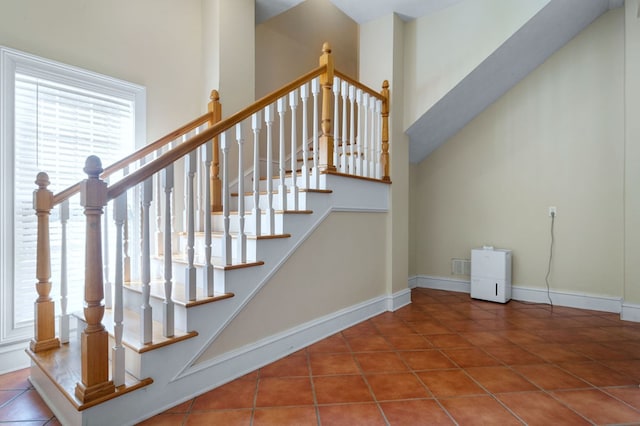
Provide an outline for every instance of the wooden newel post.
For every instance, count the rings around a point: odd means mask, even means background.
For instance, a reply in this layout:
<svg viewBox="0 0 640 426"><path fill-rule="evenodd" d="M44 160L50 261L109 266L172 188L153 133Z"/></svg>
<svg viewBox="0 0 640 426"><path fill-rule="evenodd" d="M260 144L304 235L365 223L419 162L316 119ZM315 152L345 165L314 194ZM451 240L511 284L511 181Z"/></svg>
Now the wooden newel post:
<svg viewBox="0 0 640 426"><path fill-rule="evenodd" d="M210 208L212 212L217 212L222 211L222 182L219 175L220 174L219 153L219 139L217 135L211 142L213 146L212 153L212 162L210 178L211 204ZM219 101L220 97L217 90L212 90L210 97L210 101L208 105L208 110L211 115L208 125L211 127L215 124L221 121L222 107Z"/></svg>
<svg viewBox="0 0 640 426"><path fill-rule="evenodd" d="M34 191L33 206L37 216L37 257L36 276L37 280L36 287L38 297L34 305L35 320L34 325L34 337L30 343L30 349L34 352L38 352L59 347L61 342L55 336L55 317L54 303L50 296L51 286L51 280L49 226L49 216L53 206L53 193L47 189L50 182L47 173L42 172L37 175L36 182L38 189Z"/></svg>
<svg viewBox="0 0 640 426"><path fill-rule="evenodd" d="M76 384L75 395L83 404L108 394L115 392L114 382L109 380L109 347L108 334L101 322L104 314L102 259L101 218L103 208L107 203L107 184L98 177L103 171L100 159L95 156L89 156L86 161L84 171L89 177L81 183L81 205L85 208L86 224L85 283L84 291L85 295L84 312L86 327L81 336L81 360L82 364L81 381Z"/></svg>
<svg viewBox="0 0 640 426"><path fill-rule="evenodd" d="M334 140L332 130L332 89L334 77L334 64L329 43L325 42L323 45L323 53L320 57L319 62L319 66L326 65L327 69L324 73L320 75L320 83L322 90L321 135L319 139L319 167L320 171L336 171L336 167L333 163Z"/></svg>
<svg viewBox="0 0 640 426"><path fill-rule="evenodd" d="M381 159L380 159L382 167L382 180L390 183L389 166L389 119L388 121L389 113L390 96L389 89L389 83L386 79L383 83L381 94L384 98L382 105L382 110L381 114L382 118L382 146Z"/></svg>

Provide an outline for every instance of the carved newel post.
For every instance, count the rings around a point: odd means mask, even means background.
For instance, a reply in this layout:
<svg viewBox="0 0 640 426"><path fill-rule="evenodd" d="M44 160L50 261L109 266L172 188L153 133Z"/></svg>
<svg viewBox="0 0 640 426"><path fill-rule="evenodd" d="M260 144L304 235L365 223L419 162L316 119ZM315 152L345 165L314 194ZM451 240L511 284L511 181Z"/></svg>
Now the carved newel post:
<svg viewBox="0 0 640 426"><path fill-rule="evenodd" d="M382 150L381 154L382 178L383 181L390 182L389 167L389 110L390 98L389 87L389 83L386 79L383 83L381 94L384 98L382 105L382 110L381 114L382 118Z"/></svg>
<svg viewBox="0 0 640 426"><path fill-rule="evenodd" d="M334 141L332 129L332 89L334 77L334 64L329 43L325 42L323 45L323 53L319 60L319 66L326 65L326 71L320 75L320 83L322 90L322 101L321 124L322 135L319 139L319 169L322 171L337 171L333 161Z"/></svg>
<svg viewBox="0 0 640 426"><path fill-rule="evenodd" d="M47 189L50 182L47 173L42 172L37 175L36 183L39 189L34 191L33 206L37 216L37 258L36 275L37 279L36 288L38 297L34 305L35 320L34 325L34 337L30 344L30 348L34 353L61 346L59 340L55 336L54 303L50 296L51 286L50 248L49 235L49 216L53 206L53 193Z"/></svg>
<svg viewBox="0 0 640 426"><path fill-rule="evenodd" d="M213 146L212 153L212 161L210 183L211 181L211 206L209 206L212 212L218 212L222 211L222 182L220 178L219 145L219 137L215 136L211 142ZM217 90L212 90L210 97L210 101L208 105L208 110L211 115L208 125L211 127L215 124L221 121L222 108L219 94Z"/></svg>
<svg viewBox="0 0 640 426"><path fill-rule="evenodd" d="M81 382L76 385L75 394L78 399L85 403L114 392L115 388L113 381L109 381L109 362L108 358L109 350L108 334L101 322L104 314L102 260L101 219L103 208L107 203L107 184L98 178L103 171L100 159L95 156L89 156L86 161L84 171L89 177L81 183L81 205L85 208L86 224L85 283L85 293L84 314L87 325L81 336L82 364Z"/></svg>

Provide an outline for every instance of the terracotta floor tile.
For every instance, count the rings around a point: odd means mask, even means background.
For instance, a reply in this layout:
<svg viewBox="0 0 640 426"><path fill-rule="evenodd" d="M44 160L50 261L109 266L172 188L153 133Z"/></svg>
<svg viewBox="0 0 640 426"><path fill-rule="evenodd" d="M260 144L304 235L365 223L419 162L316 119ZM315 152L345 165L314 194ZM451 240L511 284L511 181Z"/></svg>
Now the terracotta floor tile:
<svg viewBox="0 0 640 426"><path fill-rule="evenodd" d="M456 311L444 311L440 312L436 315L436 319L442 323L447 324L447 327L449 322L454 321L466 320L470 319L466 312Z"/></svg>
<svg viewBox="0 0 640 426"><path fill-rule="evenodd" d="M353 352L383 351L387 351L393 349L391 345L383 336L379 335L355 335L357 336L346 337L349 346Z"/></svg>
<svg viewBox="0 0 640 426"><path fill-rule="evenodd" d="M476 396L472 397L464 397L439 400L440 402L459 425L498 425L502 426L513 425L522 425L522 423L494 399L489 396Z"/></svg>
<svg viewBox="0 0 640 426"><path fill-rule="evenodd" d="M601 389L608 393L630 405L636 409L640 410L640 387L636 386L629 386L631 387L611 388L607 388Z"/></svg>
<svg viewBox="0 0 640 426"><path fill-rule="evenodd" d="M553 393L554 396L585 417L599 424L640 423L640 412L596 389L590 390L558 391Z"/></svg>
<svg viewBox="0 0 640 426"><path fill-rule="evenodd" d="M467 316L471 319L476 320L488 319L492 319L496 317L496 313L495 312L491 312L480 309L474 309L467 312Z"/></svg>
<svg viewBox="0 0 640 426"><path fill-rule="evenodd" d="M441 350L459 366L463 368L472 367L501 365L501 362L491 356L481 349L473 347L471 348L445 349Z"/></svg>
<svg viewBox="0 0 640 426"><path fill-rule="evenodd" d="M487 393L461 369L453 370L440 370L417 373L422 381L437 398L471 395L483 395Z"/></svg>
<svg viewBox="0 0 640 426"><path fill-rule="evenodd" d="M369 373L402 372L408 370L408 367L396 352L377 352L373 353L360 353L354 354L354 356L364 373Z"/></svg>
<svg viewBox="0 0 640 426"><path fill-rule="evenodd" d="M424 320L426 321L410 322L408 323L415 333L426 335L439 334L448 334L452 332L447 326L442 323L438 321L432 320Z"/></svg>
<svg viewBox="0 0 640 426"><path fill-rule="evenodd" d="M31 369L27 368L0 375L0 390L24 390L32 388L31 383L27 380L30 374L30 370Z"/></svg>
<svg viewBox="0 0 640 426"><path fill-rule="evenodd" d="M637 384L637 380L634 378L624 374L615 371L598 362L592 361L594 362L587 362L565 363L559 364L559 366L596 387L617 386L623 386Z"/></svg>
<svg viewBox="0 0 640 426"><path fill-rule="evenodd" d="M460 332L458 333L467 332L478 332L483 330L481 325L475 320L471 319L467 319L463 320L448 321L447 326L451 331Z"/></svg>
<svg viewBox="0 0 640 426"><path fill-rule="evenodd" d="M557 426L564 425L569 426L590 425L591 423L568 408L564 405L543 392L520 392L516 393L508 393L499 395L498 398L501 401L529 426L545 426L552 425Z"/></svg>
<svg viewBox="0 0 640 426"><path fill-rule="evenodd" d="M149 419L143 422L137 424L137 426L180 426L184 425L187 415L184 413L169 413L165 412Z"/></svg>
<svg viewBox="0 0 640 426"><path fill-rule="evenodd" d="M482 347L502 346L510 344L508 340L496 333L489 332L483 331L479 331L475 332L471 332L461 333L462 336L474 345Z"/></svg>
<svg viewBox="0 0 640 426"><path fill-rule="evenodd" d="M351 352L344 338L341 333L328 337L307 347L307 351L310 353L317 353L315 352L326 353Z"/></svg>
<svg viewBox="0 0 640 426"><path fill-rule="evenodd" d="M404 359L411 369L416 370L426 370L443 369L454 368L455 366L451 361L438 350L424 350L422 351L405 351L399 352L400 356Z"/></svg>
<svg viewBox="0 0 640 426"><path fill-rule="evenodd" d="M544 363L543 359L529 352L514 344L508 344L510 345L495 346L484 348L488 353L502 362L507 365L516 365L531 364Z"/></svg>
<svg viewBox="0 0 640 426"><path fill-rule="evenodd" d="M389 335L385 336L387 340L391 345L394 348L398 350L405 350L428 349L434 346L423 335L417 334L407 334L405 335Z"/></svg>
<svg viewBox="0 0 640 426"><path fill-rule="evenodd" d="M48 420L52 418L53 414L35 390L30 389L25 391L0 408L0 419L7 421L11 421Z"/></svg>
<svg viewBox="0 0 640 426"><path fill-rule="evenodd" d="M562 369L552 364L540 364L536 365L520 365L512 367L516 370L530 381L543 389L548 390L570 389L589 388L592 386L587 383L566 372Z"/></svg>
<svg viewBox="0 0 640 426"><path fill-rule="evenodd" d="M350 374L358 374L360 371L351 353L313 353L309 355L310 359L311 372L314 376L323 375Z"/></svg>
<svg viewBox="0 0 640 426"><path fill-rule="evenodd" d="M343 336L348 337L368 335L379 335L379 332L374 323L369 320L363 322L348 328L342 331Z"/></svg>
<svg viewBox="0 0 640 426"><path fill-rule="evenodd" d="M407 425L416 426L428 426L432 425L436 426L453 425L453 421L434 400L430 399L383 402L380 405L388 421L391 426L403 426Z"/></svg>
<svg viewBox="0 0 640 426"><path fill-rule="evenodd" d="M310 375L308 363L306 355L291 355L268 365L260 369L260 378L269 377L285 377L308 376Z"/></svg>
<svg viewBox="0 0 640 426"><path fill-rule="evenodd" d="M545 343L544 339L537 335L524 330L507 330L497 333L497 334L515 344L522 345L541 343Z"/></svg>
<svg viewBox="0 0 640 426"><path fill-rule="evenodd" d="M614 349L596 342L582 342L580 343L568 344L566 348L578 353L581 353L590 358L596 360L608 361L617 360L627 360L635 358L635 354L626 352L619 347Z"/></svg>
<svg viewBox="0 0 640 426"><path fill-rule="evenodd" d="M536 386L508 367L496 366L498 367L476 367L467 369L466 372L490 392L494 394L509 392L517 392L539 390Z"/></svg>
<svg viewBox="0 0 640 426"><path fill-rule="evenodd" d="M564 345L556 343L549 343L545 344L523 345L523 348L548 362L558 363L567 362L571 362L590 361L590 359L581 353L577 353L568 349Z"/></svg>
<svg viewBox="0 0 640 426"><path fill-rule="evenodd" d="M399 324L395 323L389 324L376 324L376 328L378 329L379 333L385 336L394 336L412 334L416 333L412 328L403 322L403 323Z"/></svg>
<svg viewBox="0 0 640 426"><path fill-rule="evenodd" d="M397 373L393 374L383 374L367 375L366 379L370 386L377 401L383 401L407 399L420 398L426 398L431 396L424 386L416 376L410 373Z"/></svg>
<svg viewBox="0 0 640 426"><path fill-rule="evenodd" d="M256 409L253 422L253 426L267 426L271 425L275 426L288 425L292 425L301 426L305 425L314 426L318 424L315 406L310 406L308 407L272 408L262 409Z"/></svg>
<svg viewBox="0 0 640 426"><path fill-rule="evenodd" d="M231 410L227 411L213 411L196 413L192 413L188 416L184 425L187 426L215 425L236 426L247 426L251 425L251 410Z"/></svg>
<svg viewBox="0 0 640 426"><path fill-rule="evenodd" d="M190 411L220 409L228 409L253 408L257 387L257 382L253 380L236 380L217 388L197 397L194 401Z"/></svg>
<svg viewBox="0 0 640 426"><path fill-rule="evenodd" d="M470 342L458 334L440 334L438 335L432 335L428 336L428 339L435 348L460 348L473 346Z"/></svg>
<svg viewBox="0 0 640 426"><path fill-rule="evenodd" d="M6 403L17 396L24 392L23 390L0 390L0 407L1 407Z"/></svg>
<svg viewBox="0 0 640 426"><path fill-rule="evenodd" d="M376 404L348 404L346 405L328 405L319 407L319 415L322 426L384 426L386 423L379 409Z"/></svg>
<svg viewBox="0 0 640 426"><path fill-rule="evenodd" d="M310 378L286 377L287 378L277 377L267 377L259 380L256 402L256 407L272 407L310 405L314 404L314 400L312 391Z"/></svg>
<svg viewBox="0 0 640 426"><path fill-rule="evenodd" d="M313 378L313 383L318 404L331 404L355 402L364 402L373 401L373 397L369 389L362 376L359 375L355 376L322 376Z"/></svg>

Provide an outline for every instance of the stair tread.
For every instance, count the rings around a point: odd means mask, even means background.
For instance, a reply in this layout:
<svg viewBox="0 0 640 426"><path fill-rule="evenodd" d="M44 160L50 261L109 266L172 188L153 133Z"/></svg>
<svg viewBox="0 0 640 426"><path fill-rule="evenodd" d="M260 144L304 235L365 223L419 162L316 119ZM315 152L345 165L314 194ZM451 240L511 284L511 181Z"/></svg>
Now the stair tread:
<svg viewBox="0 0 640 426"><path fill-rule="evenodd" d="M334 191L330 189L323 189L301 188L299 187L298 190L301 193L305 192L310 193L320 193L329 194ZM246 191L244 196L253 196L253 191ZM267 195L267 190L262 190L258 193L261 195ZM239 194L237 192L229 194L232 197L238 197ZM272 191L272 194L278 194L278 189ZM286 192L291 193L290 185Z"/></svg>
<svg viewBox="0 0 640 426"><path fill-rule="evenodd" d="M229 298L234 297L234 293L214 293L214 296L209 297L204 295L204 290L200 287L196 287L196 301L187 301L185 295L185 289L183 284L178 284L174 283L172 287L172 297L171 297L175 304L187 307L187 308ZM164 282L159 280L154 280L150 282L150 295L152 297L164 300ZM134 281L125 284L125 287L133 291L140 293L142 292L142 283Z"/></svg>
<svg viewBox="0 0 640 426"><path fill-rule="evenodd" d="M136 312L129 309L123 309L123 323L124 327L123 338L123 344L129 348L139 353L142 353L182 341L199 335L196 331L191 331L187 332L176 329L174 331L174 336L170 337L163 336L163 327L161 323L157 321L152 321L152 343L144 344L140 343L140 315ZM113 320L113 311L110 309L105 309L105 314L102 323L111 335L113 332L114 321Z"/></svg>
<svg viewBox="0 0 640 426"><path fill-rule="evenodd" d="M92 401L84 403L75 397L75 390L77 383L81 381L81 346L80 342L70 342L63 344L57 348L35 353L28 349L26 351L28 355L39 368L60 391L69 402L79 411L84 410L91 407L149 385L153 383L153 378L148 378L139 380L130 375L125 372L125 384L116 388L115 392ZM108 377L112 377L111 372L111 363L109 363L110 372Z"/></svg>

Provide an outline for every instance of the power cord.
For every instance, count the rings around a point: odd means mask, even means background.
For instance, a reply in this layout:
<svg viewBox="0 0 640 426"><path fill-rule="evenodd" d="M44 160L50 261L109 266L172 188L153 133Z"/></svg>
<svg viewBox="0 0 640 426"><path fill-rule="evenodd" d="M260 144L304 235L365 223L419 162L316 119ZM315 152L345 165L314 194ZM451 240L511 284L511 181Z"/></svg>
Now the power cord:
<svg viewBox="0 0 640 426"><path fill-rule="evenodd" d="M551 212L551 229L550 233L551 235L551 239L549 255L548 267L545 279L547 290L547 297L549 301L551 307L551 311L553 314L553 304L552 300L550 296L550 290L549 277L550 275L553 256L554 238L554 232L555 212Z"/></svg>

